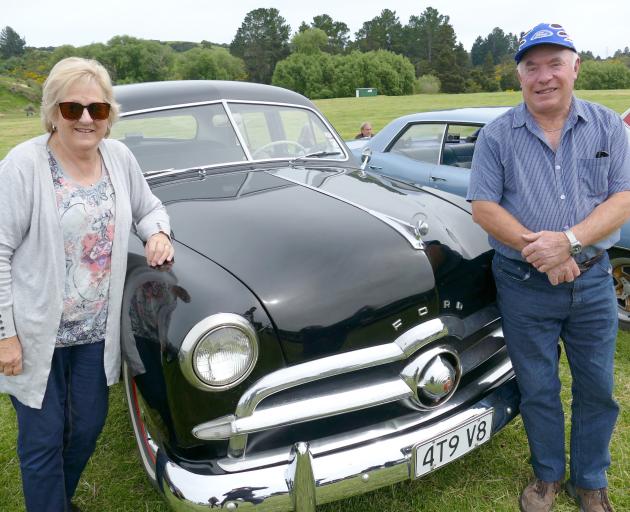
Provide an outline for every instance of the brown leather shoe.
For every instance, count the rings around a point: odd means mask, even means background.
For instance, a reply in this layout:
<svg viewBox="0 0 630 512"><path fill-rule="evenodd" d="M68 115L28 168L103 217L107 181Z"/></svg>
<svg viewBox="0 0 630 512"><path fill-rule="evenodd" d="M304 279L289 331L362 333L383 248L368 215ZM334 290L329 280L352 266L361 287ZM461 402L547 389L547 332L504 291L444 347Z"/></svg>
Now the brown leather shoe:
<svg viewBox="0 0 630 512"><path fill-rule="evenodd" d="M609 500L607 488L595 489L594 490L586 489L574 486L572 482L568 480L566 487L568 494L576 501L580 508L580 512L615 512Z"/></svg>
<svg viewBox="0 0 630 512"><path fill-rule="evenodd" d="M555 499L561 488L561 481L547 482L536 478L523 490L519 502L521 512L549 512L552 508Z"/></svg>

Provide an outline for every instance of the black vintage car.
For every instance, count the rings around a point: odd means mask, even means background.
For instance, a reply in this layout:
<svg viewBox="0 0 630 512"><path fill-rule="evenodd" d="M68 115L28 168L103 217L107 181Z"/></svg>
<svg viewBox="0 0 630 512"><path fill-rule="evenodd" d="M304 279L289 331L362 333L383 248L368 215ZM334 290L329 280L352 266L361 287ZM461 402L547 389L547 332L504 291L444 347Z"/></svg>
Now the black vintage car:
<svg viewBox="0 0 630 512"><path fill-rule="evenodd" d="M411 478L419 478L484 443L518 413L518 392L502 335L490 265L492 254L483 232L471 220L469 206L460 198L438 190L416 188L366 172L310 100L289 91L259 84L202 81L150 83L115 87L123 114L111 133L133 150L154 191L169 209L176 252L175 265L157 270L146 267L140 240L132 236L122 318L125 384L134 429L145 470L174 510L314 510L315 506Z"/></svg>

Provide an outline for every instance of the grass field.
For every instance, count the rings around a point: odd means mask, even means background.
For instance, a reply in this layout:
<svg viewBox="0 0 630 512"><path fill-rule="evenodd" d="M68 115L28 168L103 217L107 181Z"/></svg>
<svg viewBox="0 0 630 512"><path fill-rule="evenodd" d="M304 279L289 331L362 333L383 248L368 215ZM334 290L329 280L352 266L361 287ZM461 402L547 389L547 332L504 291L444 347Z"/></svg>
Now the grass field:
<svg viewBox="0 0 630 512"><path fill-rule="evenodd" d="M522 423L519 417L488 443L476 451L423 479L387 487L369 494L320 507L323 512L463 512L470 511L489 512L516 511L518 494L529 478L528 451ZM76 501L84 510L104 512L135 511L167 511L165 506L142 472L125 406L121 384L113 386L110 397L110 414L96 451L79 485ZM411 112L462 106L513 105L519 101L518 93L446 95L323 100L316 102L344 138L352 138L363 120L370 120L377 130L397 116ZM618 511L630 511L630 333L619 333L615 377L617 398L622 410L612 442L613 463L609 475L612 499ZM8 398L0 394L0 511L6 512L23 510L18 466L15 451L15 414ZM41 132L39 120L25 117L17 108L3 111L0 105L0 159L15 144ZM630 105L630 91L579 91L579 96L602 103L621 113ZM563 401L568 412L570 377L564 357L561 369L564 387ZM576 511L575 505L563 493L553 511L560 512Z"/></svg>

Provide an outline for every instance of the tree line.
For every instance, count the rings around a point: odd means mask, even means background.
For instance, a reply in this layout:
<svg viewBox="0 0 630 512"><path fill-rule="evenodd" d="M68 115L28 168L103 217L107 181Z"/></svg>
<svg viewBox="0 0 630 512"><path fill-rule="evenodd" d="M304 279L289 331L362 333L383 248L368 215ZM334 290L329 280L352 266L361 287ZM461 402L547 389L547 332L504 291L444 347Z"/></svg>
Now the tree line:
<svg viewBox="0 0 630 512"><path fill-rule="evenodd" d="M304 21L293 35L290 26L276 8L258 8L247 13L230 44L219 45L204 41L199 43L144 40L125 35L112 38L107 42L78 47L67 45L54 48L33 48L9 26L0 31L0 72L40 84L52 66L62 58L73 55L97 59L108 68L116 84L177 79L216 79L245 80L282 86L314 98L353 96L357 87L374 87L382 94L393 95L440 92L450 93L513 90L519 88L513 57L520 37L496 27L486 36L478 36L469 53L459 41L448 16L429 6L420 14L411 16L406 24L402 24L395 11L385 9L377 16L365 22L352 38L348 25L325 14L317 15L309 22ZM630 49L616 51L613 58L603 60L587 51L580 54L584 64L576 87L586 89L630 88Z"/></svg>

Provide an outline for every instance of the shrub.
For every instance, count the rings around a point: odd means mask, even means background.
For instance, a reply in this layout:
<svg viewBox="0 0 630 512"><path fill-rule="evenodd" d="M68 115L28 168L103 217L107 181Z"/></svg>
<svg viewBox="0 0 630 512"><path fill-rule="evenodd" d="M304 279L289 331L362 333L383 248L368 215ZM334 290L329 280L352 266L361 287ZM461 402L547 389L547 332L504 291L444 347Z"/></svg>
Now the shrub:
<svg viewBox="0 0 630 512"><path fill-rule="evenodd" d="M439 79L433 75L429 74L427 75L423 75L418 78L414 81L414 94L435 94L439 93L441 85Z"/></svg>
<svg viewBox="0 0 630 512"><path fill-rule="evenodd" d="M601 62L591 60L582 63L578 79L575 85L577 89L599 90L606 89L625 89L630 88L630 70L622 63L616 60Z"/></svg>

